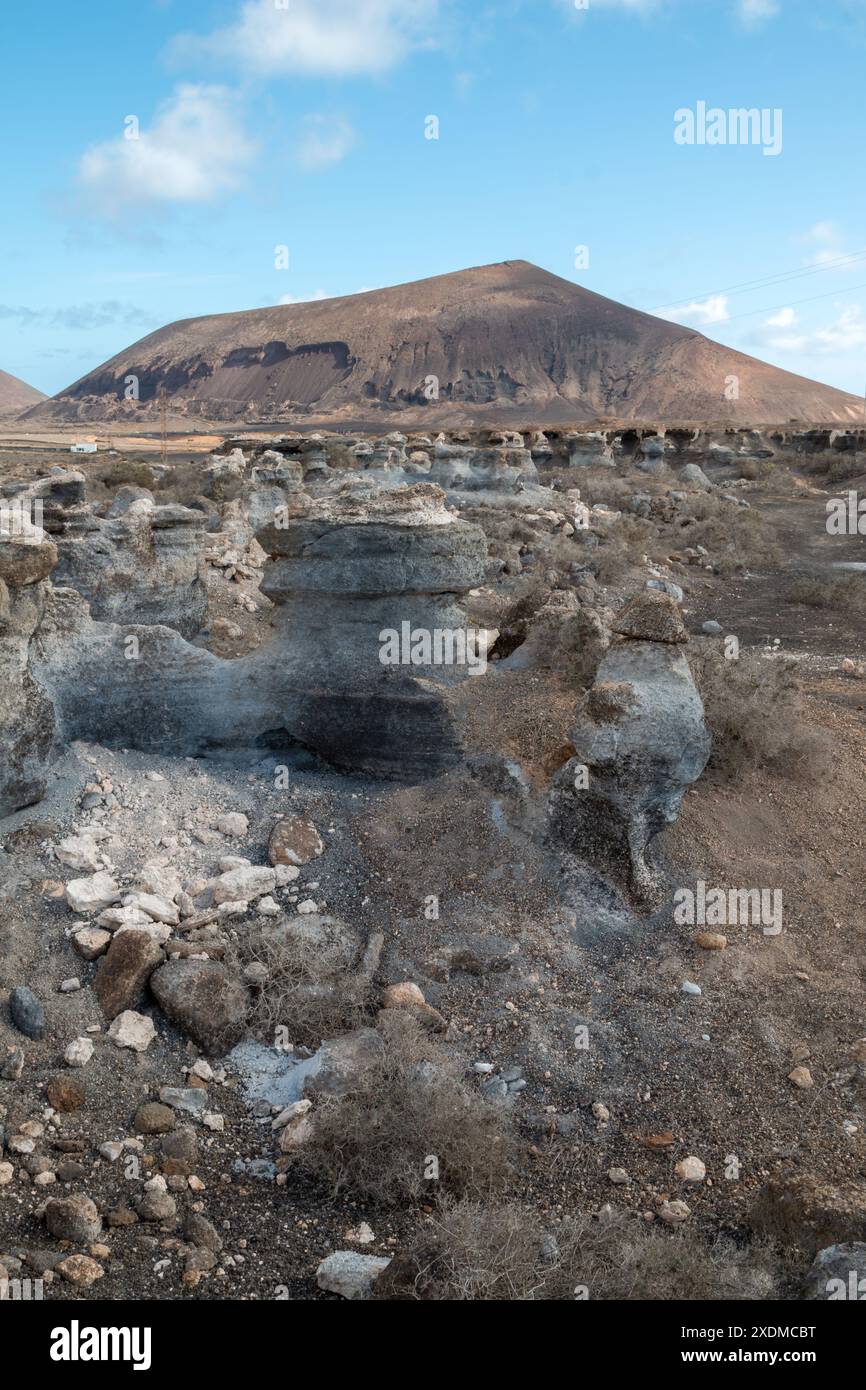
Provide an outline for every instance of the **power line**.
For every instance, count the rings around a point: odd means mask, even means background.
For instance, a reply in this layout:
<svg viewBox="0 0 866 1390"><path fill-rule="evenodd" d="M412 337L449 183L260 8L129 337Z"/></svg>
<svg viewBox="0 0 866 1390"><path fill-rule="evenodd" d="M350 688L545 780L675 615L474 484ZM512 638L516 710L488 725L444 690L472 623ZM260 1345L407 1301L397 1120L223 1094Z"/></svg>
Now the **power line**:
<svg viewBox="0 0 866 1390"><path fill-rule="evenodd" d="M698 301L721 295L761 288L840 267L847 264L855 263L866 257L866 248L858 252L823 262L819 265L792 271L780 272L771 276L691 296L684 296L679 300L666 303L643 312L658 313L663 309L685 307L689 300Z"/></svg>
<svg viewBox="0 0 866 1390"><path fill-rule="evenodd" d="M830 297L835 297L841 292L837 289L817 295L765 308L749 311L717 321L726 323L735 321L739 319L765 313L772 313L783 308L796 307L803 304ZM848 287L846 293L852 293L862 289L866 289L866 281L858 285Z"/></svg>

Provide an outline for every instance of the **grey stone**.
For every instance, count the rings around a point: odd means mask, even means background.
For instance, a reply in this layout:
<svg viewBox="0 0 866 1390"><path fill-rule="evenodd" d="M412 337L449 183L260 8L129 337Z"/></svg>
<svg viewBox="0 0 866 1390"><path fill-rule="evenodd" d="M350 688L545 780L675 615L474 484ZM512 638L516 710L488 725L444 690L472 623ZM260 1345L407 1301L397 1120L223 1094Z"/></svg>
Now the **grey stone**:
<svg viewBox="0 0 866 1390"><path fill-rule="evenodd" d="M18 986L11 991L9 999L10 1014L15 1027L22 1033L34 1040L41 1040L45 1033L46 1023L44 1009L39 1001L27 986Z"/></svg>
<svg viewBox="0 0 866 1390"><path fill-rule="evenodd" d="M803 1300L820 1301L863 1301L866 1297L866 1242L850 1242L830 1246L818 1252L805 1278L802 1294Z"/></svg>
<svg viewBox="0 0 866 1390"><path fill-rule="evenodd" d="M317 1283L320 1288L349 1300L360 1300L370 1298L375 1281L390 1264L390 1259L365 1255L352 1251L337 1251L325 1258L317 1268Z"/></svg>
<svg viewBox="0 0 866 1390"><path fill-rule="evenodd" d="M250 1006L250 994L244 983L220 962L208 960L176 959L163 964L150 978L150 987L161 1008L175 1023L209 1053L220 1054L232 1048L243 1037Z"/></svg>
<svg viewBox="0 0 866 1390"><path fill-rule="evenodd" d="M676 646L665 643L632 640L610 648L598 669L595 684L583 701L572 737L576 755L556 776L551 795L551 820L554 834L580 857L603 869L639 903L648 907L659 906L668 894L662 876L647 858L650 842L659 831L675 821L686 790L703 772L711 750L711 739L705 723L703 707L688 666ZM581 767L588 769L588 787L578 773Z"/></svg>

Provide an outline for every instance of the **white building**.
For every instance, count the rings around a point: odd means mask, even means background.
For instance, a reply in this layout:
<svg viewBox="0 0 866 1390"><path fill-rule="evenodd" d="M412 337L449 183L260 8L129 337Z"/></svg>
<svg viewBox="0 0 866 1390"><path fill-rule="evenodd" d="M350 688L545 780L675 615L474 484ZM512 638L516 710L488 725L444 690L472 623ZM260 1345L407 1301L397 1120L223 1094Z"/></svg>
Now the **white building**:
<svg viewBox="0 0 866 1390"><path fill-rule="evenodd" d="M90 442L79 442L72 445L70 451L72 453L82 453L89 454L97 452L97 444Z"/></svg>

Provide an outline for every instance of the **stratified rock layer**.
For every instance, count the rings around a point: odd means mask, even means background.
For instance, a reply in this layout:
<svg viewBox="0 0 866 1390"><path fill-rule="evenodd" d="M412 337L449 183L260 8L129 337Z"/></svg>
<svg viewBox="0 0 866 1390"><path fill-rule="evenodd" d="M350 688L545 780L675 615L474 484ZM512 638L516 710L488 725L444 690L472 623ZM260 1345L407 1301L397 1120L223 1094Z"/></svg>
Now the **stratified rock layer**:
<svg viewBox="0 0 866 1390"><path fill-rule="evenodd" d="M704 719L703 705L676 637L658 641L627 639L612 645L598 667L594 684L584 699L572 737L575 755L556 778L551 798L551 821L555 835L581 858L605 869L636 901L656 907L667 895L663 879L646 855L653 836L676 819L685 791L704 771L712 744Z"/></svg>

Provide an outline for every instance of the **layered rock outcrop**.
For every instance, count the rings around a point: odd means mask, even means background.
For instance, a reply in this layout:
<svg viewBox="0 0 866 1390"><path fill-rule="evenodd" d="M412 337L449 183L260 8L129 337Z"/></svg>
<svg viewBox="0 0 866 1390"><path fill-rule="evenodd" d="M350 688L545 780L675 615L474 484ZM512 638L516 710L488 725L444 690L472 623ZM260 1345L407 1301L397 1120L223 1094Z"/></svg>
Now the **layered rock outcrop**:
<svg viewBox="0 0 866 1390"><path fill-rule="evenodd" d="M55 585L69 585L87 599L93 618L107 622L167 625L189 638L197 635L204 623L208 603L203 564L204 515L199 510L173 505L156 505L150 495L119 499L106 518L97 517L86 502L84 477L47 479L35 489L43 503L44 526L57 546L58 562L53 578Z"/></svg>
<svg viewBox="0 0 866 1390"><path fill-rule="evenodd" d="M638 904L655 908L668 896L663 878L647 853L654 836L676 819L686 790L704 771L711 749L711 738L705 723L703 706L680 645L688 641L676 603L666 595L649 590L627 605L614 626L615 639L600 663L593 684L581 704L571 738L575 754L557 776L551 795L551 827L556 838L581 858L603 868Z"/></svg>
<svg viewBox="0 0 866 1390"><path fill-rule="evenodd" d="M38 530L23 538L0 534L0 817L39 801L45 792L44 772L50 757L55 731L54 711L49 697L32 674L30 666L31 641L43 618L49 590L46 580L58 557L54 545Z"/></svg>
<svg viewBox="0 0 866 1390"><path fill-rule="evenodd" d="M304 494L281 504L257 536L270 558L263 587L277 607L274 642L238 661L223 661L186 641L167 627L95 622L78 595L68 588L53 593L33 645L33 669L54 704L60 738L98 738L100 742L173 753L192 753L219 746L302 744L343 769L410 780L434 774L460 758L461 736L449 707L449 691L479 668L472 655L480 656L458 604L460 596L483 581L487 546L482 530L461 521L445 508L442 491L427 484L383 492L362 482L316 502ZM397 660L382 660L385 633L397 637Z"/></svg>

